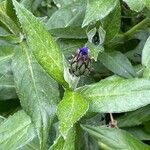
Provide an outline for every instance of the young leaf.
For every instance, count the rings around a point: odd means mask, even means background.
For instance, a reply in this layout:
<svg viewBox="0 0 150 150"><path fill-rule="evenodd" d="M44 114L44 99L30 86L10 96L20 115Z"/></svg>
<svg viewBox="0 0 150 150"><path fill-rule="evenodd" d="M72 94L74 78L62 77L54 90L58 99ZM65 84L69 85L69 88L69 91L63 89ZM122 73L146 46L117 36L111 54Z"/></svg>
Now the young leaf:
<svg viewBox="0 0 150 150"><path fill-rule="evenodd" d="M136 76L134 69L127 57L120 52L118 51L112 51L114 52L107 53L105 52L99 53L98 60L107 68L116 74L126 78L131 78Z"/></svg>
<svg viewBox="0 0 150 150"><path fill-rule="evenodd" d="M63 76L64 72L63 65L63 55L59 48L57 44L48 32L42 23L35 17L23 6L20 4L15 0L14 1L14 5L18 17L24 32L26 35L27 40L28 44L31 48L37 60L46 71L47 72L56 80L60 83L64 85L66 87L68 87L68 85L64 79Z"/></svg>
<svg viewBox="0 0 150 150"><path fill-rule="evenodd" d="M70 91L66 91L62 101L59 103L57 113L60 123L60 130L63 136L66 137L66 136L68 132L79 119L87 112L88 108L88 104L85 100L80 93Z"/></svg>
<svg viewBox="0 0 150 150"><path fill-rule="evenodd" d="M143 149L145 150L149 150L150 148L149 146L143 143L127 132L123 130L119 129L112 128L106 127L97 127L86 125L82 126L82 128L86 131L92 136L94 137L101 142L107 145L111 150L122 149L126 150L133 149L139 150Z"/></svg>
<svg viewBox="0 0 150 150"><path fill-rule="evenodd" d="M33 125L29 116L28 116L23 110L16 113L12 116L11 116L7 119L4 120L0 125L0 147L3 149L11 150L12 149L19 149L23 148L26 144L30 143L33 139L37 137L37 135L34 129Z"/></svg>
<svg viewBox="0 0 150 150"><path fill-rule="evenodd" d="M14 34L18 36L20 32L19 29L13 20L7 15L7 11L5 7L5 3L2 3L1 1L0 6L0 21Z"/></svg>
<svg viewBox="0 0 150 150"><path fill-rule="evenodd" d="M86 26L90 23L94 21L96 22L97 21L104 18L105 17L114 9L117 3L117 0L108 0L110 1L103 0L99 1L89 0L87 1L87 5L85 17L82 24L82 27Z"/></svg>
<svg viewBox="0 0 150 150"><path fill-rule="evenodd" d="M81 95L85 97L85 99L89 101L89 105L90 105L89 111L94 112L102 112L106 113L113 112L119 113L120 112L125 112L135 110L139 108L147 105L150 104L150 81L145 79L136 79L138 78L130 79L125 79L117 77L110 77L110 78L102 80L100 82L82 87L76 90L81 93Z"/></svg>
<svg viewBox="0 0 150 150"><path fill-rule="evenodd" d="M49 131L51 125L53 121L54 115L55 117L56 104L59 98L59 94L58 87L57 83L48 75L38 63L33 56L29 51L29 50L25 43L22 43L20 49L17 49L12 63L12 67L15 80L15 83L17 88L17 92L21 102L21 105L26 112L30 115L33 122L37 131L40 142L41 148L44 148L48 139Z"/></svg>
<svg viewBox="0 0 150 150"><path fill-rule="evenodd" d="M150 105L146 106L135 111L131 112L130 112L127 114L126 114L123 116L117 119L118 123L118 126L121 127L127 127L134 126L142 124L142 123L150 120Z"/></svg>

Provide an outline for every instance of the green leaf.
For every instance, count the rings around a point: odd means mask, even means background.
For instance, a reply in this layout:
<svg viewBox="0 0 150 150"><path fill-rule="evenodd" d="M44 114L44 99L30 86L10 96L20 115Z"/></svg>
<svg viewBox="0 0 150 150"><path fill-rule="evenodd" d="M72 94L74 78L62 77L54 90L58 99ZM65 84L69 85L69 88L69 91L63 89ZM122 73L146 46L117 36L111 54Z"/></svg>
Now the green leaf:
<svg viewBox="0 0 150 150"><path fill-rule="evenodd" d="M7 100L17 98L17 96L15 90L14 81L11 69L11 61L13 54L14 47L9 45L0 45L0 101L3 100Z"/></svg>
<svg viewBox="0 0 150 150"><path fill-rule="evenodd" d="M89 111L94 112L102 112L106 113L113 112L119 113L120 112L125 112L135 110L139 108L147 105L150 104L150 81L145 79L136 79L138 78L130 79L123 79L119 77L112 77L105 79L100 81L100 82L82 87L76 90L81 93L81 95L85 97L85 99L89 101L89 105L90 105Z"/></svg>
<svg viewBox="0 0 150 150"><path fill-rule="evenodd" d="M18 24L17 18L14 8L12 0L6 0L6 12L9 17L17 24Z"/></svg>
<svg viewBox="0 0 150 150"><path fill-rule="evenodd" d="M105 37L106 42L107 42L113 39L118 33L120 29L121 23L121 10L120 3L119 0L116 6L112 12L105 18L102 20L103 27L106 32L106 36Z"/></svg>
<svg viewBox="0 0 150 150"><path fill-rule="evenodd" d="M26 144L24 147L19 149L19 150L23 150L21 149L26 150L40 150L39 141L38 137L35 138L31 141L27 143Z"/></svg>
<svg viewBox="0 0 150 150"><path fill-rule="evenodd" d="M104 0L98 1L88 0L86 11L85 17L82 24L82 27L86 26L90 23L94 21L96 22L97 21L104 18L105 17L114 9L117 3L117 0L110 0L108 1Z"/></svg>
<svg viewBox="0 0 150 150"><path fill-rule="evenodd" d="M149 47L150 43L150 38L149 36L144 46L142 53L142 63L145 67L146 65L146 67L143 74L144 78L150 79L150 56L149 58L150 54L150 45Z"/></svg>
<svg viewBox="0 0 150 150"><path fill-rule="evenodd" d="M26 112L30 115L37 131L40 142L41 148L45 147L45 145L47 141L49 133L49 130L53 121L53 119L55 115L56 106L57 102L59 99L59 95L58 86L56 82L47 74L34 58L29 51L29 50L25 43L20 44L20 49L17 49L12 63L12 67L15 80L15 83L17 88L17 92L21 102L21 105Z"/></svg>
<svg viewBox="0 0 150 150"><path fill-rule="evenodd" d="M150 8L150 0L143 0L145 5L145 8L146 6L149 10Z"/></svg>
<svg viewBox="0 0 150 150"><path fill-rule="evenodd" d="M12 44L17 44L22 42L23 41L23 37L20 33L20 36L17 37L16 35L12 34L9 34L5 35L0 35L0 39L1 39Z"/></svg>
<svg viewBox="0 0 150 150"><path fill-rule="evenodd" d="M26 144L30 143L33 139L37 137L37 135L34 129L33 125L29 116L23 111L20 111L14 114L14 115L9 117L9 118L4 120L0 125L0 147L3 149L11 150L14 149L22 149Z"/></svg>
<svg viewBox="0 0 150 150"><path fill-rule="evenodd" d="M141 11L144 7L144 1L142 0L122 0L127 3L127 4L130 8L132 10L137 12Z"/></svg>
<svg viewBox="0 0 150 150"><path fill-rule="evenodd" d="M17 98L17 95L15 89L13 77L12 75L4 75L0 77L0 101L5 100L13 99Z"/></svg>
<svg viewBox="0 0 150 150"><path fill-rule="evenodd" d="M57 7L60 8L68 5L74 2L79 1L77 0L53 0Z"/></svg>
<svg viewBox="0 0 150 150"><path fill-rule="evenodd" d="M144 126L140 125L142 126L138 126L125 128L123 129L125 130L132 134L132 135L136 137L140 140L144 140L147 141L145 140L149 141L150 139L150 134L145 130Z"/></svg>
<svg viewBox="0 0 150 150"><path fill-rule="evenodd" d="M88 41L96 46L102 46L103 42L104 44L106 32L105 33L104 29L100 26L98 29L94 28L88 31L87 30Z"/></svg>
<svg viewBox="0 0 150 150"><path fill-rule="evenodd" d="M133 149L138 150L144 149L145 150L149 150L150 148L149 146L143 143L139 140L127 132L123 130L119 129L112 128L106 127L97 127L86 125L85 125L81 127L86 131L92 136L99 140L101 142L107 145L112 150L120 149L129 150Z"/></svg>
<svg viewBox="0 0 150 150"><path fill-rule="evenodd" d="M79 26L81 25L84 18L84 14L86 5L86 3L82 1L76 1L78 2L71 3L71 4L61 8L54 13L48 21L47 23L48 29L60 28L64 28L70 26Z"/></svg>
<svg viewBox="0 0 150 150"><path fill-rule="evenodd" d="M150 105L149 105L147 106L146 106L135 111L131 112L130 112L127 114L126 114L123 116L117 119L118 125L120 127L127 127L134 126L142 124L142 123L150 120Z"/></svg>
<svg viewBox="0 0 150 150"><path fill-rule="evenodd" d="M53 145L48 149L50 150L63 150L63 148L65 141L64 139L60 134L56 140L55 140Z"/></svg>
<svg viewBox="0 0 150 150"><path fill-rule="evenodd" d="M0 117L0 125L5 119L5 117L1 116Z"/></svg>
<svg viewBox="0 0 150 150"><path fill-rule="evenodd" d="M69 88L73 90L77 87L78 82L80 78L75 76L72 76L69 71L69 69L70 67L68 62L66 61L64 64L64 69L65 67L64 73L64 77L68 84L69 84Z"/></svg>
<svg viewBox="0 0 150 150"><path fill-rule="evenodd" d="M31 11L32 9L32 7L34 0L21 0L21 4L24 5L25 8Z"/></svg>
<svg viewBox="0 0 150 150"><path fill-rule="evenodd" d="M63 65L63 55L60 50L57 44L48 32L42 23L35 17L29 11L16 1L14 0L14 4L16 11L18 17L24 32L26 35L28 44L31 48L37 60L46 71L47 72L56 80L60 83L67 87L68 85L64 79L63 76L64 72Z"/></svg>
<svg viewBox="0 0 150 150"><path fill-rule="evenodd" d="M142 64L149 68L150 68L150 56L149 58L150 54L150 37L149 37L146 42L143 49L142 54Z"/></svg>
<svg viewBox="0 0 150 150"><path fill-rule="evenodd" d="M114 51L112 52L107 53L105 52L99 53L98 59L103 65L114 73L123 77L127 78L131 78L136 76L134 69L127 57L120 52L118 51Z"/></svg>
<svg viewBox="0 0 150 150"><path fill-rule="evenodd" d="M54 143L50 148L49 150L75 150L75 133L74 128L71 128L68 133L66 138L64 141L64 139L60 134Z"/></svg>
<svg viewBox="0 0 150 150"><path fill-rule="evenodd" d="M50 33L54 36L59 37L57 38L70 39L87 39L85 28L82 29L81 27L69 27L65 28L62 28L50 29Z"/></svg>
<svg viewBox="0 0 150 150"><path fill-rule="evenodd" d="M88 104L85 100L80 94L81 93L78 93L70 91L66 91L62 101L59 103L57 113L60 123L60 130L63 136L66 137L67 133L74 124L87 112L88 108Z"/></svg>
<svg viewBox="0 0 150 150"><path fill-rule="evenodd" d="M83 47L86 41L87 40L82 40L76 39L78 40L74 39L58 39L57 42L63 52L63 53L66 58L67 59L71 58L72 55L75 54L80 47Z"/></svg>
<svg viewBox="0 0 150 150"><path fill-rule="evenodd" d="M86 46L90 49L90 55L96 62L97 60L97 59L99 52L103 52L104 50L105 49L101 46L97 46L93 44L88 42L87 44L86 42Z"/></svg>
<svg viewBox="0 0 150 150"><path fill-rule="evenodd" d="M11 61L13 54L14 47L10 45L0 45L0 78L1 76L1 75L10 74L11 70Z"/></svg>
<svg viewBox="0 0 150 150"><path fill-rule="evenodd" d="M19 29L13 20L8 16L7 17L7 12L5 7L5 3L0 3L0 20L13 34L18 35L19 35L20 32Z"/></svg>

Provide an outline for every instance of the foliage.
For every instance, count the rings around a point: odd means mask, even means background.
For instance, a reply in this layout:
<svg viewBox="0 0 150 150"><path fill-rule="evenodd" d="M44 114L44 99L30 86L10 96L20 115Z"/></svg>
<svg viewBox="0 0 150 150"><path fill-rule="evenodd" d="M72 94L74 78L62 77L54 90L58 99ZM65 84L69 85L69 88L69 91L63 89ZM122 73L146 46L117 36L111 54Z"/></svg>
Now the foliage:
<svg viewBox="0 0 150 150"><path fill-rule="evenodd" d="M0 149L5 150L86 150L113 149L111 150L121 149L150 150L150 138L150 0L67 0L0 0ZM92 62L92 68L90 74L78 77L71 74L69 70L70 66L69 59L77 59L77 50L82 47L88 47L90 50L88 60ZM80 63L84 61L78 61L79 66L88 67ZM111 113L116 118L113 120Z"/></svg>

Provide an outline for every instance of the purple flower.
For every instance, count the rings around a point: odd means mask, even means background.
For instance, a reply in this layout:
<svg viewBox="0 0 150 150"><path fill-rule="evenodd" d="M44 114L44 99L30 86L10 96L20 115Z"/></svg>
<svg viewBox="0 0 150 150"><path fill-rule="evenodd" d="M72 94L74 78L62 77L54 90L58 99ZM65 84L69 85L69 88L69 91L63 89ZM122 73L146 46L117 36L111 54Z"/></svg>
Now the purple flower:
<svg viewBox="0 0 150 150"><path fill-rule="evenodd" d="M87 47L83 47L81 48L80 49L80 53L83 55L88 55L89 49Z"/></svg>

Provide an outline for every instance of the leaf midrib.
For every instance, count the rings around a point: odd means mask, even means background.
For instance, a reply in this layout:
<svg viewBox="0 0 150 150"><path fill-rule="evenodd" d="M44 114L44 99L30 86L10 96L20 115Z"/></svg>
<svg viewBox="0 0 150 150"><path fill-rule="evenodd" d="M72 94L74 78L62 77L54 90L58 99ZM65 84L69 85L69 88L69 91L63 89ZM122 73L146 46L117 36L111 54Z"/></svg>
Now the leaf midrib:
<svg viewBox="0 0 150 150"><path fill-rule="evenodd" d="M13 55L7 55L9 56L5 56L1 58L0 56L0 64L3 60L4 61L11 58Z"/></svg>
<svg viewBox="0 0 150 150"><path fill-rule="evenodd" d="M106 97L119 96L125 96L133 94L137 94L138 90L134 90L136 91L129 92L129 91L125 93L121 93L107 94L103 95L97 94L92 94L88 91L87 93L87 91L83 93L85 96L92 97ZM140 90L143 92L150 92L150 90ZM88 94L89 93L91 94Z"/></svg>
<svg viewBox="0 0 150 150"><path fill-rule="evenodd" d="M42 45L48 53L47 48L44 44L42 39L41 39L39 35L36 31L32 26L28 19L24 16L26 15L22 15L22 16L28 23L28 25L29 23L32 30L32 32L33 30L36 36L37 34L37 36L40 41ZM59 68L59 64L58 66L57 64L53 58L53 57L50 56L52 55L49 55L50 57L58 68L60 72L62 70ZM36 19L36 18L35 17L35 19ZM34 51L34 50L33 49L33 51Z"/></svg>
<svg viewBox="0 0 150 150"><path fill-rule="evenodd" d="M34 80L34 75L32 67L32 64L30 60L29 53L26 49L25 52L27 59L29 65L28 66L31 77L33 83L33 87L35 91L37 99L38 104L40 107L41 106L39 110L40 112L40 116L41 114L41 109L46 109L41 105L40 105L41 103L40 104L40 99L36 85L35 78ZM41 134L41 138L43 138L43 132L41 132L42 136ZM40 126L43 126L43 122L41 122L42 125ZM42 117L41 116L41 118L42 118ZM35 124L36 124L36 123L35 122Z"/></svg>

